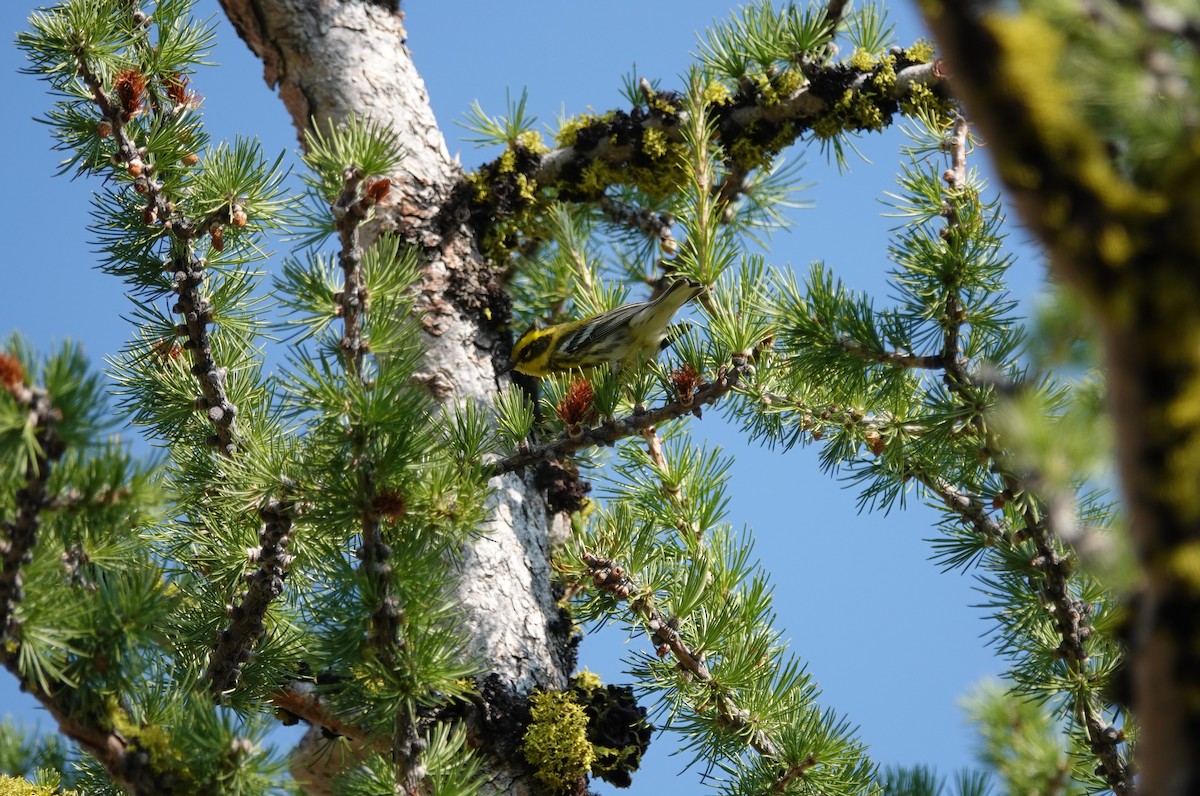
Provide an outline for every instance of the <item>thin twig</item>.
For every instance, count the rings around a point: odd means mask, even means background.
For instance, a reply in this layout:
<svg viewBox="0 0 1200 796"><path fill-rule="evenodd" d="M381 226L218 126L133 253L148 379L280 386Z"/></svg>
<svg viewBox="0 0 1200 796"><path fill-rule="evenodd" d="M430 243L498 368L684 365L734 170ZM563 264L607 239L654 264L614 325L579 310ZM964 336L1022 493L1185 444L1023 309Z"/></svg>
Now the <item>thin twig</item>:
<svg viewBox="0 0 1200 796"><path fill-rule="evenodd" d="M1002 537L1006 543L1015 544L1023 537L1032 540L1037 551L1033 565L1043 576L1039 595L1051 608L1060 642L1057 651L1070 671L1081 677L1091 676L1084 641L1093 632L1087 621L1087 609L1082 601L1071 595L1071 580L1075 564L1062 554L1052 540L1060 535L1053 530L1054 516L1038 512L1030 501L1023 501L1020 509L1025 528L1013 537ZM1073 695L1073 718L1084 728L1091 749L1100 762L1099 771L1118 796L1133 793L1134 786L1127 763L1121 756L1119 748L1125 735L1108 724L1090 694ZM981 387L968 371L960 340L961 325L969 321L956 288L947 291L945 303L944 349L942 354L946 385L966 399L979 394ZM1012 468L993 424L984 423L981 415L976 414L971 421L984 440L980 452L989 459L1004 482L1006 495L1033 494L1034 487ZM944 178L950 192L956 194L966 186L966 164L969 130L966 118L958 115L948 144L952 163ZM947 203L945 236L961 234L959 216L952 195ZM978 504L971 500L957 509L978 528L983 521Z"/></svg>
<svg viewBox="0 0 1200 796"><path fill-rule="evenodd" d="M882 364L898 368L938 370L942 369L944 365L944 354L926 355L918 355L902 351L882 351L872 350L864 344L848 337L842 337L838 344L841 349L865 361Z"/></svg>
<svg viewBox="0 0 1200 796"><path fill-rule="evenodd" d="M355 742L365 742L370 741L373 748L382 754L389 754L391 747L390 739L385 737L373 738L367 728L334 714L325 700L321 697L317 685L307 680L295 680L288 683L282 688L271 695L271 702L278 708L288 712L312 725L322 728L332 735L344 737Z"/></svg>
<svg viewBox="0 0 1200 796"><path fill-rule="evenodd" d="M20 645L20 624L16 616L17 607L24 599L24 566L32 561L33 552L42 523L42 511L50 499L48 484L53 464L60 459L65 449L54 428L59 415L46 390L40 387L29 387L18 383L7 388L20 407L28 412L27 422L34 430L36 449L31 459L26 463L24 485L15 494L16 511L13 520L3 522L4 537L0 544L2 559L0 566L0 655L6 644Z"/></svg>
<svg viewBox="0 0 1200 796"><path fill-rule="evenodd" d="M657 433L656 428L652 426L640 432L647 444L647 453L652 463L663 479L662 488L672 504L677 529L691 539L699 540L702 534L698 524L684 519L687 514L684 494L680 486L669 482L671 469L664 452L661 438Z"/></svg>
<svg viewBox="0 0 1200 796"><path fill-rule="evenodd" d="M343 189L331 207L340 242L339 261L344 276L343 289L334 297L343 320L343 335L339 343L348 379L357 380L367 391L373 387L365 366L370 347L363 326L369 298L363 265L361 226L378 200L391 189L385 177L365 184L365 175L357 169L347 169L343 176ZM384 540L381 503L385 499L378 492L367 440L358 430L353 430L351 445L351 459L360 492L368 503L360 516L361 544L357 554L361 560L359 571L373 585L374 603L371 607L369 640L382 665L391 670L400 667L402 606L392 583L392 549ZM390 751L396 769L397 787L403 794L417 794L426 769L420 763L420 740L409 717L396 713Z"/></svg>
<svg viewBox="0 0 1200 796"><path fill-rule="evenodd" d="M961 328L968 320L966 312L961 304L958 288L956 284L945 291L943 315L943 348L941 356L941 366L944 370L944 382L953 391L961 391L969 386L970 378L966 370L966 362L961 352L960 335ZM966 160L968 140L968 126L964 116L958 115L948 142L951 159L951 168L942 176L949 189L944 212L946 223L943 236L948 237L964 234L960 227L960 217L955 203L966 184ZM956 265L961 268L966 265L960 261ZM977 415L974 422L979 423L980 419Z"/></svg>
<svg viewBox="0 0 1200 796"><path fill-rule="evenodd" d="M699 681L712 684L713 678L702 657L692 652L676 628L675 624L656 607L649 596L640 593L631 575L614 561L600 557L585 551L581 557L595 585L627 602L631 610L645 622L646 629L660 656L670 654L682 669ZM717 708L723 721L730 730L747 738L751 748L767 758L779 758L779 750L765 732L756 726L752 716L722 690L716 696Z"/></svg>
<svg viewBox="0 0 1200 796"><path fill-rule="evenodd" d="M1014 544L1014 532L1007 523L990 513L988 504L978 496L962 491L945 479L925 472L918 472L913 476L931 492L939 497L947 508L957 514L989 544Z"/></svg>
<svg viewBox="0 0 1200 796"><path fill-rule="evenodd" d="M742 362L722 371L713 383L699 387L689 401L674 400L654 409L606 422L598 426L580 429L576 435L564 434L556 439L535 448L517 453L499 460L491 466L490 477L502 475L542 461L557 459L588 447L611 446L621 439L643 433L647 428L687 414L697 414L703 406L711 404L735 388L749 364Z"/></svg>
<svg viewBox="0 0 1200 796"><path fill-rule="evenodd" d="M339 263L344 275L343 289L334 298L343 320L344 333L339 343L348 376L354 379L363 379L362 368L367 345L363 337L362 321L367 302L367 293L362 270L362 249L360 243L360 225L367 212L360 189L365 175L354 169L348 169L343 175L343 189L331 208L340 240Z"/></svg>
<svg viewBox="0 0 1200 796"><path fill-rule="evenodd" d="M23 597L23 567L30 562L42 521L41 512L54 501L47 488L53 466L66 451L54 428L60 416L45 388L16 384L4 385L20 406L28 410L38 450L26 466L24 486L15 494L16 511L13 520L3 522L4 537L0 544L3 559L0 565L0 662L54 719L60 731L101 763L113 779L134 794L171 793L164 776L154 768L154 761L145 754L133 754L123 737L111 729L119 706L111 706L103 713L84 710L75 704L74 688L60 682L45 684L21 670L22 640L16 610ZM123 720L133 722L128 715Z"/></svg>
<svg viewBox="0 0 1200 796"><path fill-rule="evenodd" d="M203 259L187 253L188 246L168 264L172 276L172 291L179 297L171 312L183 315L183 322L176 327L176 334L185 338L184 348L192 353L191 372L200 386L201 394L196 400L196 409L205 412L217 431L205 441L225 456L231 456L236 450L238 435L235 423L237 408L229 399L225 384L227 369L217 366L207 328L214 321L211 306L201 288L204 282L205 264ZM132 109L126 109L105 90L101 81L81 56L76 63L77 72L88 87L106 125L117 144L115 159L133 179L133 188L147 198L147 223L161 222L166 233L185 243L207 234L218 236L227 207L200 218L188 221L163 192L163 184L153 177L153 164L144 163L140 150L128 131L126 124Z"/></svg>
<svg viewBox="0 0 1200 796"><path fill-rule="evenodd" d="M260 546L250 551L250 560L258 562L258 569L246 576L247 588L230 609L231 625L220 632L217 643L211 654L205 676L213 693L219 695L234 688L240 679L241 667L253 656L253 648L266 631L264 620L271 602L282 593L288 568L293 558L286 550L293 530L295 504L289 500L271 500L258 512L263 524L259 536Z"/></svg>
<svg viewBox="0 0 1200 796"><path fill-rule="evenodd" d="M204 282L205 264L202 258L182 255L177 262L171 289L179 296L171 311L183 315L184 323L176 327L176 334L186 337L183 347L191 352L192 364L190 371L196 378L202 393L196 399L196 408L204 412L216 429L205 442L226 457L236 453L238 434L235 423L237 408L230 399L226 387L228 369L217 365L208 328L214 319L211 305L201 288Z"/></svg>

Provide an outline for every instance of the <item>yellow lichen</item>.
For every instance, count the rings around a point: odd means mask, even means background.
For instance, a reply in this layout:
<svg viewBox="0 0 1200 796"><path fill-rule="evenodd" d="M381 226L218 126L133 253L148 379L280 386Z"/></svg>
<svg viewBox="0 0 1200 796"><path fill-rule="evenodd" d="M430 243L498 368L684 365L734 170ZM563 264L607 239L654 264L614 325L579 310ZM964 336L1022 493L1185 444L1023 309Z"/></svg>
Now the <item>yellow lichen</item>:
<svg viewBox="0 0 1200 796"><path fill-rule="evenodd" d="M896 73L895 69L896 61L895 57L889 55L881 60L871 80L871 81L876 92L881 94L888 93L896 85Z"/></svg>
<svg viewBox="0 0 1200 796"><path fill-rule="evenodd" d="M557 146L565 148L573 146L576 142L578 133L582 126L577 119L566 121L555 134L555 142Z"/></svg>
<svg viewBox="0 0 1200 796"><path fill-rule="evenodd" d="M570 147L576 143L578 134L581 130L589 128L596 124L604 123L612 119L612 114L599 115L584 113L574 118L564 121L555 135L555 142L558 147Z"/></svg>
<svg viewBox="0 0 1200 796"><path fill-rule="evenodd" d="M861 71L869 71L873 69L877 62L877 57L862 49L857 49L848 60L849 65L855 69Z"/></svg>
<svg viewBox="0 0 1200 796"><path fill-rule="evenodd" d="M711 80L705 87L703 93L703 98L704 102L710 105L720 105L725 104L731 101L732 95L728 86L716 80Z"/></svg>
<svg viewBox="0 0 1200 796"><path fill-rule="evenodd" d="M667 144L666 139L662 131L656 129L648 128L643 132L642 145L643 151L652 158L662 158L667 152Z"/></svg>
<svg viewBox="0 0 1200 796"><path fill-rule="evenodd" d="M502 174L511 173L515 170L516 164L516 152L511 148L507 148L500 157L498 163L498 172Z"/></svg>
<svg viewBox="0 0 1200 796"><path fill-rule="evenodd" d="M766 166L776 154L795 140L796 136L795 128L789 123L778 124L768 141L761 141L762 130L755 127L747 131L747 135L736 140L731 144L729 152L731 159L747 170Z"/></svg>
<svg viewBox="0 0 1200 796"><path fill-rule="evenodd" d="M870 97L847 88L840 99L835 102L829 112L813 124L814 133L821 137L833 137L848 129L858 129L879 130L884 126L884 118L882 113Z"/></svg>
<svg viewBox="0 0 1200 796"><path fill-rule="evenodd" d="M481 204L486 202L490 193L488 183L486 177L477 171L467 173L465 179L472 188L474 202Z"/></svg>
<svg viewBox="0 0 1200 796"><path fill-rule="evenodd" d="M752 78L755 84L760 104L764 107L771 107L779 104L780 97L774 86L768 77L763 74L758 74Z"/></svg>
<svg viewBox="0 0 1200 796"><path fill-rule="evenodd" d="M733 161L740 164L748 164L758 162L763 156L763 152L762 148L746 138L741 138L734 141L730 147L730 155Z"/></svg>
<svg viewBox="0 0 1200 796"><path fill-rule="evenodd" d="M1162 408L1161 422L1155 423L1171 441L1171 448L1165 463L1165 474L1160 487L1163 498L1173 504L1176 515L1190 523L1200 516L1200 493L1195 488L1200 467L1200 436L1195 432L1200 426L1200 348L1200 332L1195 323L1167 323L1163 330L1172 337L1156 348L1163 351L1162 359L1174 369L1188 374L1175 395ZM1165 318L1184 318L1191 307L1190 291L1179 290L1172 275L1167 273L1147 285L1146 289L1158 294L1159 315ZM1173 569L1184 567L1189 572L1200 575L1200 546L1188 551L1182 547L1174 554L1176 558L1171 564ZM1189 580L1200 591L1200 577ZM1184 569L1175 573L1182 577Z"/></svg>
<svg viewBox="0 0 1200 796"><path fill-rule="evenodd" d="M777 90L781 96L788 97L800 89L805 84L805 77L798 69L786 69L778 74L775 79L775 83Z"/></svg>
<svg viewBox="0 0 1200 796"><path fill-rule="evenodd" d="M678 112L678 108L670 102L667 98L660 95L656 95L649 100L649 107L662 113L672 115Z"/></svg>
<svg viewBox="0 0 1200 796"><path fill-rule="evenodd" d="M169 774L182 783L195 784L193 774L184 760L177 757L172 747L170 733L167 728L156 725L144 725L135 721L114 697L105 701L107 718L112 728L122 736L131 748L143 751L147 754L151 768L161 773Z"/></svg>
<svg viewBox="0 0 1200 796"><path fill-rule="evenodd" d="M907 61L915 63L926 63L932 60L935 54L935 47L931 42L923 38L921 38L910 47L903 51L903 56Z"/></svg>
<svg viewBox="0 0 1200 796"><path fill-rule="evenodd" d="M881 110L872 104L864 102L856 107L855 119L858 123L860 127L869 130L881 130L885 125L885 119Z"/></svg>
<svg viewBox="0 0 1200 796"><path fill-rule="evenodd" d="M609 184L608 169L604 163L597 159L591 161L584 169L580 177L579 188L586 193L597 193L603 191Z"/></svg>
<svg viewBox="0 0 1200 796"><path fill-rule="evenodd" d="M910 116L919 116L923 114L935 118L946 118L953 115L955 111L953 103L948 99L940 97L931 90L927 85L916 83L910 85L906 95L900 102L901 111Z"/></svg>
<svg viewBox="0 0 1200 796"><path fill-rule="evenodd" d="M518 137L518 143L526 149L537 154L544 154L550 150L545 144L540 133L534 130L529 130L521 133Z"/></svg>
<svg viewBox="0 0 1200 796"><path fill-rule="evenodd" d="M583 669L576 674L572 679L572 685L575 687L585 691L589 691L602 686L602 679L596 674L587 669Z"/></svg>
<svg viewBox="0 0 1200 796"><path fill-rule="evenodd" d="M1102 260L1109 265L1124 265L1133 253L1133 248L1126 226L1115 222L1105 226L1098 237L1098 252Z"/></svg>
<svg viewBox="0 0 1200 796"><path fill-rule="evenodd" d="M17 778L4 774L0 774L0 796L74 796L77 792L73 790L57 790L50 787L36 785L22 778Z"/></svg>
<svg viewBox="0 0 1200 796"><path fill-rule="evenodd" d="M531 720L522 743L522 751L534 769L534 776L554 793L567 793L574 792L580 780L589 772L595 753L587 738L587 716L582 706L577 703L570 692L539 692L530 697Z"/></svg>
<svg viewBox="0 0 1200 796"><path fill-rule="evenodd" d="M614 180L626 184L633 185L651 197L662 198L678 192L686 182L686 174L680 165L685 163L688 155L685 144L679 142L666 144L666 150L652 167L626 167L619 172L614 173Z"/></svg>
<svg viewBox="0 0 1200 796"><path fill-rule="evenodd" d="M536 200L537 182L529 178L524 174L517 174L515 178L518 189L519 196L526 201L531 203Z"/></svg>
<svg viewBox="0 0 1200 796"><path fill-rule="evenodd" d="M835 138L843 132L844 127L836 114L824 114L816 119L812 124L812 129L813 133L817 138L826 139Z"/></svg>
<svg viewBox="0 0 1200 796"><path fill-rule="evenodd" d="M999 46L1000 54L996 61L999 77L998 82L1007 95L1024 107L1035 130L1038 145L1044 149L1046 156L1072 172L1113 215L1131 214L1135 217L1161 212L1166 204L1162 196L1138 189L1120 176L1113 167L1103 142L1081 112L1070 80L1063 76L1059 65L1065 50L1065 41L1061 32L1034 14L1029 12L1009 15L989 14L984 21Z"/></svg>

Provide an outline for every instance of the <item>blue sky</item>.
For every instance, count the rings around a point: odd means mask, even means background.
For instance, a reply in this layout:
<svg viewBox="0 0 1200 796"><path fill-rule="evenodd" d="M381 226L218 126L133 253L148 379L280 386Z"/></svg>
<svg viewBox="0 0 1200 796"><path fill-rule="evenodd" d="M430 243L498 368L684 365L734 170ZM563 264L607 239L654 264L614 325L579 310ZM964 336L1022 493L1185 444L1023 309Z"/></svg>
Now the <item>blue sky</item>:
<svg viewBox="0 0 1200 796"><path fill-rule="evenodd" d="M823 691L821 703L850 718L880 764L930 764L947 773L972 763L973 738L956 701L980 679L1005 668L985 646L987 626L971 576L940 573L929 559L934 511L913 502L888 516L857 514L854 494L818 470L815 449L780 453L747 444L712 411L691 425L695 441L720 446L734 459L729 520L754 529L757 556L773 574L780 627ZM450 148L468 167L492 156L458 140L467 132L455 124L475 99L491 114L504 112L506 92L529 91L529 110L547 125L558 115L621 107L620 79L636 63L637 72L673 89L696 52L696 32L731 12L731 5L704 0L603 4L444 2L405 2L411 48ZM24 26L29 7L9 1L0 10L9 44L1 48L0 84L11 119L1 127L7 174L5 290L0 295L0 335L18 329L41 351L66 338L81 341L97 366L129 338L129 305L119 281L93 270L96 259L84 228L95 183L53 177L61 155L50 151L48 128L31 120L50 106L41 82L16 72L24 64L11 39ZM896 131L858 142L867 160L852 159L848 173L839 174L816 148L789 151L786 157L807 162L801 179L816 184L801 196L815 207L790 213L795 226L772 239L767 261L803 271L821 259L845 282L888 303L886 245L892 223L879 199L893 187L902 136ZM261 66L222 19L216 0L198 0L198 14L220 20L213 63L195 78L213 140L257 134L269 153L286 149L295 164L296 136L282 105L263 83ZM648 641L607 632L584 640L582 662L609 682L623 682L622 652L649 649ZM1040 258L1014 229L1013 293L1027 307L1043 279ZM668 756L670 742L659 737L634 785L637 794L674 781L687 759ZM50 721L0 676L0 714L9 708L28 720ZM908 2L891 9L899 44L909 44L923 32ZM700 772L692 770L682 782L695 782Z"/></svg>

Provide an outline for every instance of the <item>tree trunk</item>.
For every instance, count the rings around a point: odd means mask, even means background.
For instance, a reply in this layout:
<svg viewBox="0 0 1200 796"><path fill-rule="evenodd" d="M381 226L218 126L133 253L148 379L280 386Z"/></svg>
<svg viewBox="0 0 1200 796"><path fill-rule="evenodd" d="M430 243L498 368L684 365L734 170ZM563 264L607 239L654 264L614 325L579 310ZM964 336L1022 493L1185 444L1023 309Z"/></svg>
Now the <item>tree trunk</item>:
<svg viewBox="0 0 1200 796"><path fill-rule="evenodd" d="M448 153L421 79L404 45L406 36L401 13L364 0L220 0L240 35L263 61L265 80L278 90L301 136L312 125L337 125L353 114L387 125L397 133L405 156L386 207L379 211L375 232L392 231L423 253L420 310L427 352L425 366L418 377L440 403L471 400L490 402L500 378L493 360L506 360L507 351L499 333L484 320L490 296L498 294L487 263L480 255L471 229L453 219L447 205L462 174ZM562 689L573 666L570 625L550 592L549 535L553 522L537 489L512 473L493 482L492 519L463 553L457 590L462 606L462 623L472 641L472 652L485 662L489 676L480 689L483 695L477 739L487 754L491 792L513 794L529 792L527 766L513 758L520 728L513 726L511 704L520 705L534 687ZM324 788L317 774L310 791Z"/></svg>

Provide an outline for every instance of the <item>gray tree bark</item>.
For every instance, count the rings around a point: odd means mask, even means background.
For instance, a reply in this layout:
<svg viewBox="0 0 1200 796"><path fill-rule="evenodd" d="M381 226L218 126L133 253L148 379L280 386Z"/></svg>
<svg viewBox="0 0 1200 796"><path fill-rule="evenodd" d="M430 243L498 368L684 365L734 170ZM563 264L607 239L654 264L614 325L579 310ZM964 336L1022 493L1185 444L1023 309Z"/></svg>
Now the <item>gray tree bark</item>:
<svg viewBox="0 0 1200 796"><path fill-rule="evenodd" d="M313 125L337 125L353 114L390 126L398 135L405 155L387 203L378 213L375 230L394 232L424 253L420 308L427 355L420 379L440 403L471 400L490 401L500 383L492 358L500 344L497 333L482 322L478 307L485 306L490 272L467 225L447 221L443 210L462 172L449 155L421 78L406 48L403 14L364 0L220 0L235 28L264 64L265 81L279 91L300 136ZM537 489L512 473L494 481L491 520L463 554L457 591L473 653L486 662L490 677L483 698L522 699L536 687L562 689L573 666L569 626L550 591L549 542L552 520ZM489 758L490 793L523 794L530 791L527 767L512 758L512 739L502 742L487 724L475 734ZM324 742L311 732L292 767L308 779L310 793L327 793L329 770L349 763L321 753Z"/></svg>

